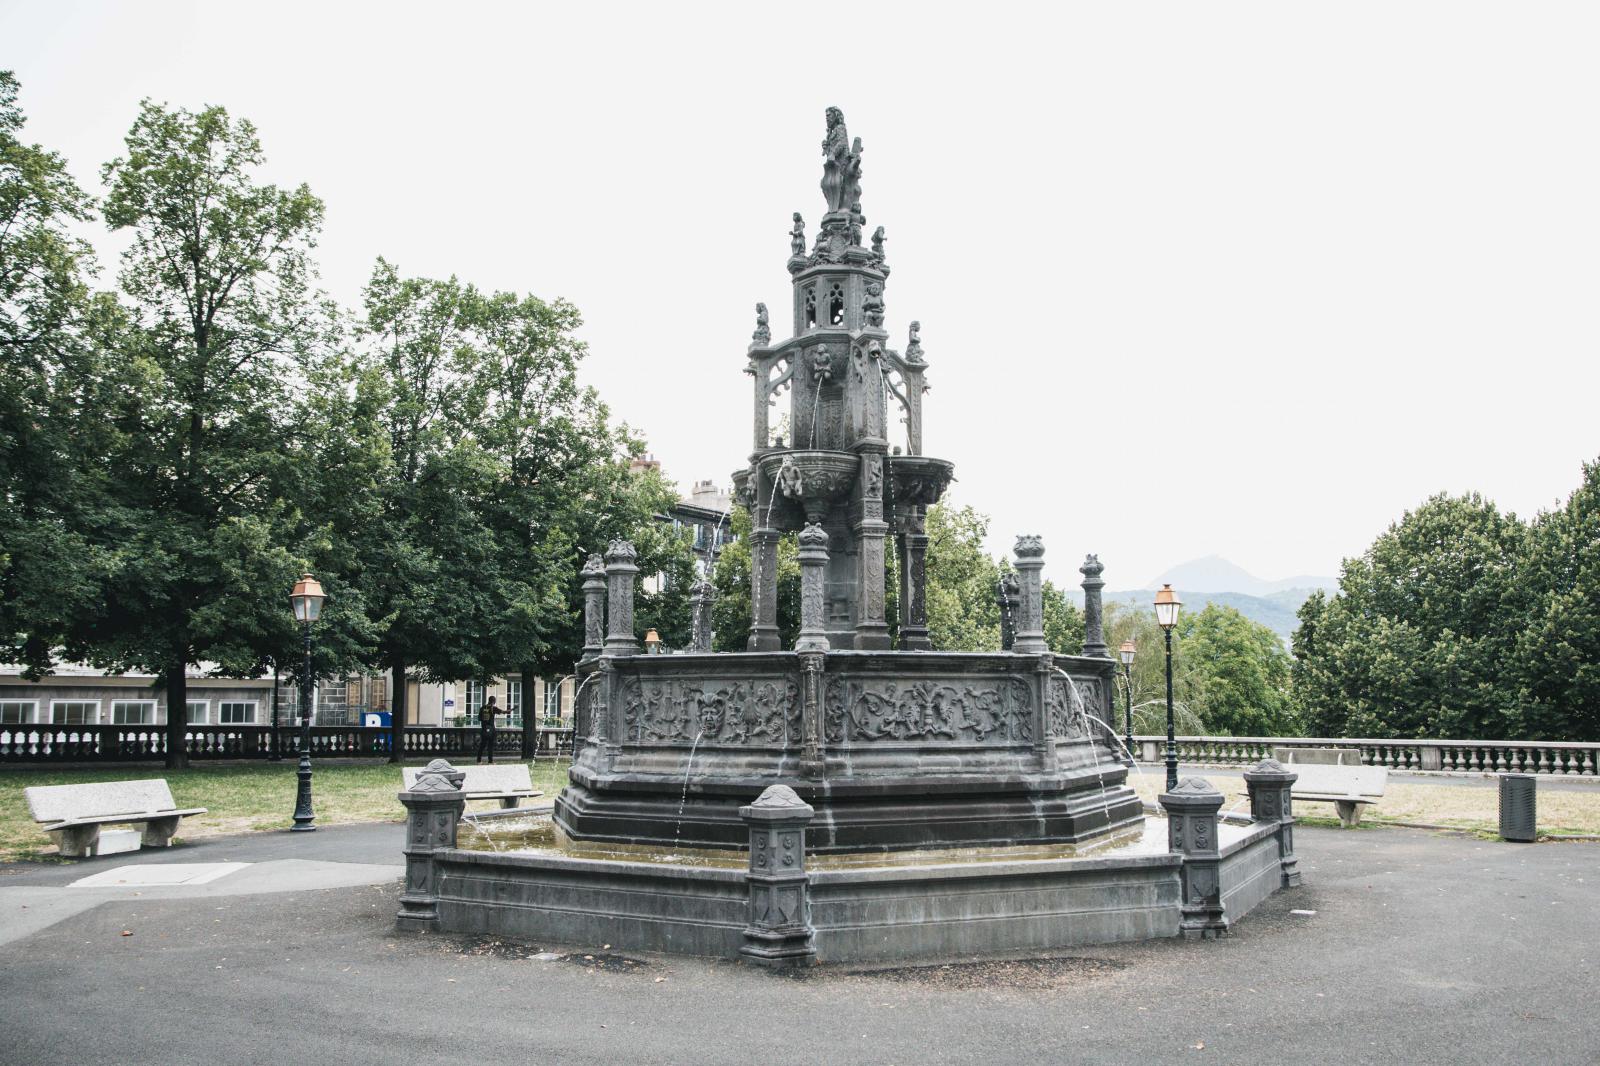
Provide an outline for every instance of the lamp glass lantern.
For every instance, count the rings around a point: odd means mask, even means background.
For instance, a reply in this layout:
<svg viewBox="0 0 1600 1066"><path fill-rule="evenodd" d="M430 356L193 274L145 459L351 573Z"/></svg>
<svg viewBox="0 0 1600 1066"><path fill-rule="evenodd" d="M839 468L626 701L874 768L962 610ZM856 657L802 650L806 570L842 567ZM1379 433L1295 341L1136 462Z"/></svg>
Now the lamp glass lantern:
<svg viewBox="0 0 1600 1066"><path fill-rule="evenodd" d="M1161 590L1157 592L1154 603L1155 612L1158 624L1162 629L1170 631L1177 623L1182 602L1170 584L1164 584Z"/></svg>
<svg viewBox="0 0 1600 1066"><path fill-rule="evenodd" d="M1130 639L1125 641L1120 645L1119 654L1121 663L1125 666L1131 666L1134 660L1136 649L1135 642Z"/></svg>
<svg viewBox="0 0 1600 1066"><path fill-rule="evenodd" d="M305 573L294 586L290 597L296 621L305 626L318 621L324 603L327 597L318 581L309 573Z"/></svg>

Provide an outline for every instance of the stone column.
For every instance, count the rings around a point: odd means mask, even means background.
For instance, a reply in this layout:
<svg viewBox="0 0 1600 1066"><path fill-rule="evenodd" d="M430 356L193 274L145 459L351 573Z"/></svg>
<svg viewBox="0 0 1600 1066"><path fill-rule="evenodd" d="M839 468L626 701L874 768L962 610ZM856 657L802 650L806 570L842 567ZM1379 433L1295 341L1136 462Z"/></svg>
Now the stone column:
<svg viewBox="0 0 1600 1066"><path fill-rule="evenodd" d="M1015 564L1020 595L1016 621L1016 635L1012 651L1024 654L1039 654L1049 651L1043 632L1042 575L1044 547L1038 535L1022 535L1017 538L1014 548Z"/></svg>
<svg viewBox="0 0 1600 1066"><path fill-rule="evenodd" d="M816 523L806 525L799 535L798 563L801 569L801 611L800 628L794 651L799 652L827 651L830 646L826 630L826 570L829 558L827 533Z"/></svg>
<svg viewBox="0 0 1600 1066"><path fill-rule="evenodd" d="M606 577L605 564L600 554L594 553L589 555L582 570L585 613L585 637L580 659L590 659L600 654L604 644L604 619L606 588Z"/></svg>
<svg viewBox="0 0 1600 1066"><path fill-rule="evenodd" d="M608 628L603 650L605 655L633 655L639 652L634 623L634 587L638 568L635 564L636 552L633 544L624 540L611 541L605 556L605 573L608 586L607 611Z"/></svg>
<svg viewBox="0 0 1600 1066"><path fill-rule="evenodd" d="M929 539L925 531L925 517L920 506L907 516L904 530L901 535L901 615L899 635L899 645L902 650L932 650L927 627L926 595L926 552Z"/></svg>
<svg viewBox="0 0 1600 1066"><path fill-rule="evenodd" d="M859 517L854 526L858 548L858 599L853 646L860 650L887 650L890 646L886 615L886 587L885 548L889 526L883 518L883 482L885 445L875 443L863 449L858 484Z"/></svg>
<svg viewBox="0 0 1600 1066"><path fill-rule="evenodd" d="M433 761L421 772L412 788L397 795L407 812L406 842L403 849L406 859L405 885L399 900L401 906L397 918L397 928L402 931L428 932L438 929L439 874L435 853L456 847L458 822L464 810L465 800L461 785L464 775L442 759Z"/></svg>
<svg viewBox="0 0 1600 1066"><path fill-rule="evenodd" d="M746 878L749 890L749 917L740 954L751 963L772 967L799 967L815 963L814 930L810 922L808 880L805 870L805 829L815 811L785 784L768 787L754 803L739 809L750 833L749 871Z"/></svg>
<svg viewBox="0 0 1600 1066"><path fill-rule="evenodd" d="M1158 796L1169 822L1169 847L1182 855L1180 934L1189 939L1217 938L1230 932L1222 904L1218 842L1218 815L1224 796L1201 777L1189 777L1181 780L1174 789Z"/></svg>
<svg viewBox="0 0 1600 1066"><path fill-rule="evenodd" d="M809 777L820 777L825 769L821 753L823 709L823 676L825 668L825 655L818 653L799 654L802 677L802 748L801 773Z"/></svg>
<svg viewBox="0 0 1600 1066"><path fill-rule="evenodd" d="M763 527L752 532L752 626L746 649L752 651L776 651L781 647L776 620L777 606L777 550L779 530Z"/></svg>
<svg viewBox="0 0 1600 1066"><path fill-rule="evenodd" d="M712 648L712 609L715 599L715 592L709 574L699 579L691 588L692 615L692 632L691 649L697 652L710 652Z"/></svg>
<svg viewBox="0 0 1600 1066"><path fill-rule="evenodd" d="M1089 554L1080 570L1084 577L1082 584L1085 598L1084 612L1085 634L1082 655L1090 657L1109 657L1109 650L1104 638L1102 614L1102 590L1105 584L1101 576L1103 568L1096 555Z"/></svg>
<svg viewBox="0 0 1600 1066"><path fill-rule="evenodd" d="M1293 842L1292 786L1299 776L1274 759L1268 758L1243 773L1248 792L1253 820L1260 822L1272 822L1278 825L1279 854L1282 873L1281 887L1294 887L1301 883Z"/></svg>

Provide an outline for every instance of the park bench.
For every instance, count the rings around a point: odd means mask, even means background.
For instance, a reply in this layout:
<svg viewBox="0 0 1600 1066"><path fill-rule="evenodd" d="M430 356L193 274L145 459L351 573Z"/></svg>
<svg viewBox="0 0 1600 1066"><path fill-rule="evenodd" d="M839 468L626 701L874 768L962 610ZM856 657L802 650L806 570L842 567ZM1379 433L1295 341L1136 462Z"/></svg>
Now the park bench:
<svg viewBox="0 0 1600 1066"><path fill-rule="evenodd" d="M140 844L153 847L169 847L182 817L206 813L206 808L177 809L165 779L144 780L27 787L23 790L33 819L55 838L61 855L71 858L102 854L100 828L107 825L137 825L141 832Z"/></svg>
<svg viewBox="0 0 1600 1066"><path fill-rule="evenodd" d="M465 777L462 787L467 800L499 800L501 808L510 809L518 807L520 799L537 797L543 794L533 788L529 767L522 763L501 765L472 765L464 768ZM424 767L405 767L402 772L406 790L412 789Z"/></svg>
<svg viewBox="0 0 1600 1066"><path fill-rule="evenodd" d="M1358 750L1330 749L1278 749L1275 754L1278 761L1298 775L1290 791L1294 802L1332 802L1344 828L1352 828L1358 825L1365 806L1382 798L1386 788L1388 770L1384 767L1360 765Z"/></svg>

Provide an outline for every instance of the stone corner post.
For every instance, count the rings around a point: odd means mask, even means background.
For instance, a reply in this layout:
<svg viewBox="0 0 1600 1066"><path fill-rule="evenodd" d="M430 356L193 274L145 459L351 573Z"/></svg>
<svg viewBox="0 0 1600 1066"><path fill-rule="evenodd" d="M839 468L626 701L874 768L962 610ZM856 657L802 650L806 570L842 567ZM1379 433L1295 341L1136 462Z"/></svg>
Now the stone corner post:
<svg viewBox="0 0 1600 1066"><path fill-rule="evenodd" d="M929 540L923 507L913 506L900 521L900 606L899 649L904 650L932 650L927 622L926 591L926 556Z"/></svg>
<svg viewBox="0 0 1600 1066"><path fill-rule="evenodd" d="M751 537L752 570L751 583L751 629L747 644L748 651L775 651L781 649L777 622L777 551L780 532L763 524L752 530Z"/></svg>
<svg viewBox="0 0 1600 1066"><path fill-rule="evenodd" d="M458 822L465 808L464 793L461 786L465 775L443 759L436 759L421 771L412 787L397 794L407 813L406 842L403 850L406 857L405 885L399 900L401 907L395 920L399 931L428 932L438 930L439 872L435 854L456 847Z"/></svg>
<svg viewBox="0 0 1600 1066"><path fill-rule="evenodd" d="M1168 818L1170 848L1182 856L1181 878L1180 935L1190 939L1208 939L1227 935L1230 926L1222 904L1218 839L1219 812L1224 800L1222 794L1201 777L1186 777L1173 790L1160 794L1159 800Z"/></svg>
<svg viewBox="0 0 1600 1066"><path fill-rule="evenodd" d="M699 579L691 588L692 633L691 647L694 652L710 652L712 648L712 610L716 595L709 573Z"/></svg>
<svg viewBox="0 0 1600 1066"><path fill-rule="evenodd" d="M605 563L600 553L591 553L580 571L583 581L585 635L580 661L594 658L602 652L604 644L604 616L607 585Z"/></svg>
<svg viewBox="0 0 1600 1066"><path fill-rule="evenodd" d="M1282 874L1281 887L1294 887L1301 883L1293 841L1292 786L1299 776L1274 759L1267 758L1243 773L1254 821L1276 823Z"/></svg>
<svg viewBox="0 0 1600 1066"><path fill-rule="evenodd" d="M815 964L816 954L809 905L809 881L805 869L805 830L815 811L785 784L768 787L755 802L739 809L750 833L748 883L749 893L749 918L740 955L751 963L772 967L797 967Z"/></svg>
<svg viewBox="0 0 1600 1066"><path fill-rule="evenodd" d="M634 587L638 568L635 564L636 551L632 543L625 540L614 540L610 544L604 558L608 589L606 610L608 627L602 653L608 655L634 655L640 650L635 632L634 617Z"/></svg>
<svg viewBox="0 0 1600 1066"><path fill-rule="evenodd" d="M1044 547L1038 535L1019 535L1013 549L1020 596L1017 613L1015 636L1012 651L1022 654L1041 654L1049 651L1043 630L1042 577Z"/></svg>
<svg viewBox="0 0 1600 1066"><path fill-rule="evenodd" d="M1084 615L1085 633L1082 654L1088 657L1109 657L1109 650L1104 638L1103 625L1102 592L1105 582L1101 576L1104 568L1095 554L1088 554L1080 571L1084 576L1081 586L1084 592Z"/></svg>
<svg viewBox="0 0 1600 1066"><path fill-rule="evenodd" d="M798 652L827 651L830 646L826 630L826 568L829 560L828 535L819 525L813 523L805 526L799 535L798 562L801 569L801 611L800 628L794 648Z"/></svg>

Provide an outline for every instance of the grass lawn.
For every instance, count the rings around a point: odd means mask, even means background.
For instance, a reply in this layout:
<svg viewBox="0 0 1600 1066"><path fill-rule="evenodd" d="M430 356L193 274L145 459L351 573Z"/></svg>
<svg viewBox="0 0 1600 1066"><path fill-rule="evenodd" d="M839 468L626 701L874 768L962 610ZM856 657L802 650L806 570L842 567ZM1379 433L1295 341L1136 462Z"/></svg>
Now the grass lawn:
<svg viewBox="0 0 1600 1066"><path fill-rule="evenodd" d="M167 779L178 807L208 807L208 813L183 819L179 839L247 831L288 829L292 822L297 780L295 759L287 758L280 763L194 767L183 771L168 771L157 765L83 770L6 768L0 771L0 861L37 858L55 854L53 842L29 816L22 789L29 786L157 778ZM314 807L318 824L385 821L400 821L404 812L396 797L401 785L399 768L383 764L327 764L313 766ZM565 785L567 758L544 757L531 768L535 787L551 798ZM471 803L469 809L496 809L494 800Z"/></svg>
<svg viewBox="0 0 1600 1066"><path fill-rule="evenodd" d="M1498 828L1498 790L1491 785L1479 787L1401 783L1389 783L1382 799L1364 809L1362 826L1390 821L1429 823L1496 835ZM1541 833L1569 833L1600 834L1600 786L1592 790L1576 791L1539 790L1537 801L1537 822ZM1202 775L1225 796L1224 810L1249 811L1242 777ZM1339 825L1331 803L1295 803L1295 814L1300 821L1315 825ZM1164 769L1146 767L1143 776L1131 775L1130 781L1144 800L1153 802L1164 786ZM1190 776L1180 768L1181 776Z"/></svg>

